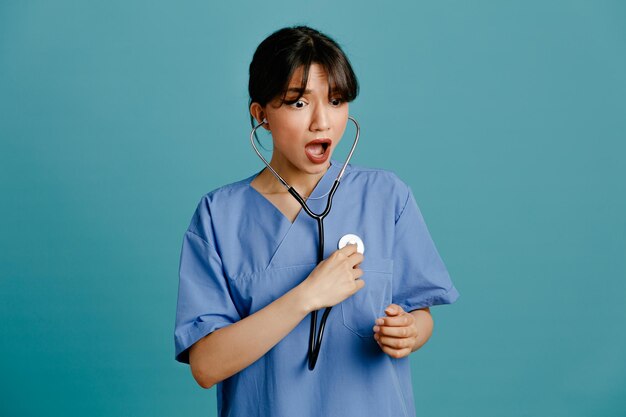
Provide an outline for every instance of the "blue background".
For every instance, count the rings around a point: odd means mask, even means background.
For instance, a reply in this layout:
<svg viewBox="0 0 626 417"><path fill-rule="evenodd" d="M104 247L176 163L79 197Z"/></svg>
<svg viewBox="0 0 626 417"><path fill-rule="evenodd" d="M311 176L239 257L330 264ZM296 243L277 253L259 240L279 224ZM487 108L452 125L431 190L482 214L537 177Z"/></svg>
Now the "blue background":
<svg viewBox="0 0 626 417"><path fill-rule="evenodd" d="M626 413L626 221L626 144L626 3L619 1L439 1L435 2L279 1L240 3L185 1L3 1L0 11L0 416L215 416L215 389L206 392L196 385L187 367L173 361L173 334L179 254L183 234L201 195L216 187L251 175L263 167L248 143L247 69L256 45L271 32L285 25L308 24L330 34L345 48L361 81L361 93L350 112L362 122L361 142L353 163L393 170L412 187L434 239L462 296L455 305L434 308L435 332L427 346L411 356L417 413L421 416L617 416Z"/></svg>

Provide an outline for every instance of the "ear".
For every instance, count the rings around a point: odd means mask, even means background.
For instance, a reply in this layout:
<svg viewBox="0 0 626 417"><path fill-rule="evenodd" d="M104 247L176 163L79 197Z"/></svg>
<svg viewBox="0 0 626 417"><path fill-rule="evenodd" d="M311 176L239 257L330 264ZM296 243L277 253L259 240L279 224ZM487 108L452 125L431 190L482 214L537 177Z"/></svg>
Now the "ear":
<svg viewBox="0 0 626 417"><path fill-rule="evenodd" d="M264 108L259 103L253 102L250 106L250 112L252 116L256 119L257 123L261 123L262 121L266 121L266 123L263 126L263 128L269 131L270 130L269 121L268 123L266 120L266 114Z"/></svg>

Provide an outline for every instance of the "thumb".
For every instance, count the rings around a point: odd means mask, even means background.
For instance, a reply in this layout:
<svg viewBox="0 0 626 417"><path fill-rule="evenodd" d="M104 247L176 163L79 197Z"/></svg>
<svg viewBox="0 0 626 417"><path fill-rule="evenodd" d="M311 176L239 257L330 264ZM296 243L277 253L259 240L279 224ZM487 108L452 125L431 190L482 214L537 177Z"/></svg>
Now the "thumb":
<svg viewBox="0 0 626 417"><path fill-rule="evenodd" d="M395 304L391 304L385 309L385 313L390 316L395 316L401 314L403 311L401 307Z"/></svg>

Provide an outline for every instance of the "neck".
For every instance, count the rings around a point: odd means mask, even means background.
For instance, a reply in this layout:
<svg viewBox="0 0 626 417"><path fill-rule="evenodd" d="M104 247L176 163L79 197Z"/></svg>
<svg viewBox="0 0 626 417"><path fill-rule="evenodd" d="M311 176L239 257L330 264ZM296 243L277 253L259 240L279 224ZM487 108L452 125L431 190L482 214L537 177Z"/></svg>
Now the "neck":
<svg viewBox="0 0 626 417"><path fill-rule="evenodd" d="M273 158L270 162L271 167L292 187L304 198L308 198L320 180L330 167L330 162L326 163L324 167L320 172L312 173L303 172L287 161L282 163ZM287 193L287 190L267 167L259 175L264 193L273 194Z"/></svg>

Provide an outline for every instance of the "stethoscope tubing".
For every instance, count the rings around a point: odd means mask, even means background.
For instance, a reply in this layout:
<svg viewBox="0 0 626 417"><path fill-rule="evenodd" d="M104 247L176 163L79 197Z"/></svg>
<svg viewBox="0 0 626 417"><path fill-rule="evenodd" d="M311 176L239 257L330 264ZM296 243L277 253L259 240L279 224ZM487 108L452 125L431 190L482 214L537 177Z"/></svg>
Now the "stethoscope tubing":
<svg viewBox="0 0 626 417"><path fill-rule="evenodd" d="M265 120L253 127L250 136L252 146L256 153L261 159L273 174L286 188L291 195L297 200L308 215L317 221L319 242L318 243L317 264L322 263L324 252L324 231L323 220L330 212L332 205L332 200L335 193L346 168L353 154L359 139L360 133L360 127L357 121L352 117L348 115L348 119L354 123L356 128L355 138L344 164L333 184L328 197L326 207L322 213L317 214L312 211L298 192L285 181L271 166L259 151L254 142L254 137L256 130L268 121ZM314 369L318 358L325 328L326 321L330 313L332 306L325 308L320 325L319 334L317 331L317 317L318 309L312 312L310 333L308 355L308 367L310 371Z"/></svg>

